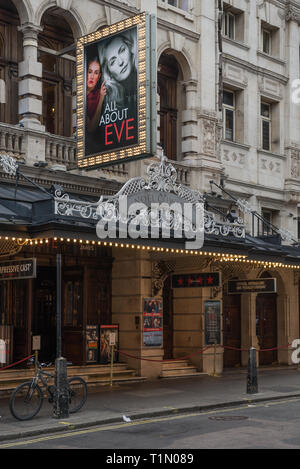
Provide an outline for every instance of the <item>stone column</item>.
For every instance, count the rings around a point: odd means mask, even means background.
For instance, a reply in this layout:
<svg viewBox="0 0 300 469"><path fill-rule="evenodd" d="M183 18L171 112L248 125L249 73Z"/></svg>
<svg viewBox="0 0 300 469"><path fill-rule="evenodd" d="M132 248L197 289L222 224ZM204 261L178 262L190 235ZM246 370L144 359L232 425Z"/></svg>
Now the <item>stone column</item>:
<svg viewBox="0 0 300 469"><path fill-rule="evenodd" d="M199 156L198 129L198 122L196 106L197 100L197 88L198 84L196 80L190 80L183 83L183 87L185 91L186 99L186 110L183 111L182 118L182 150L183 156L185 161L190 160L194 158Z"/></svg>
<svg viewBox="0 0 300 469"><path fill-rule="evenodd" d="M119 324L120 330L120 344L119 342L120 351L127 355L120 354L120 361L127 362L130 367L136 370L137 375L152 379L160 376L164 352L163 348L147 347L143 347L143 299L152 297L151 270L151 260L147 251L128 248L117 249L113 249L114 263L112 273L112 319L114 323Z"/></svg>
<svg viewBox="0 0 300 469"><path fill-rule="evenodd" d="M38 33L43 29L40 27L27 22L19 28L23 35L23 61L19 65L19 75L20 79L19 86L19 103L20 125L24 127L26 131L24 143L26 162L29 166L40 161L45 161L45 127L41 124L42 112L42 64L37 61Z"/></svg>

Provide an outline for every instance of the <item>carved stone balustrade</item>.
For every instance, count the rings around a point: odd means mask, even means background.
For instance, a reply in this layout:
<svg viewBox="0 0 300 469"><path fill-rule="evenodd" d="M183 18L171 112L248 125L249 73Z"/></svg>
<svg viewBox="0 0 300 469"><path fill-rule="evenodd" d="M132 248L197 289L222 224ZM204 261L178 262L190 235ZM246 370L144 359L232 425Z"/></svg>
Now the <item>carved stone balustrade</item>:
<svg viewBox="0 0 300 469"><path fill-rule="evenodd" d="M15 158L19 158L24 157L25 153L24 144L24 130L18 126L8 125L9 124L0 123L0 151L7 153L15 157Z"/></svg>

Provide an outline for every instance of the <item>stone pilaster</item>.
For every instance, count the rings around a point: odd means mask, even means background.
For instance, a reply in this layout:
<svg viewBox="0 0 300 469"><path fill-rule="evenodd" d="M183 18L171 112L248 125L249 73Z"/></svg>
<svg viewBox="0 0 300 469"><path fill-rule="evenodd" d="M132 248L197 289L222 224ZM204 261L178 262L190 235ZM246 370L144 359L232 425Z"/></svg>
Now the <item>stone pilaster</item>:
<svg viewBox="0 0 300 469"><path fill-rule="evenodd" d="M28 131L25 138L26 158L27 164L32 165L39 161L45 161L45 138L44 134L45 128L41 123L42 115L42 64L38 62L37 58L38 38L38 34L43 28L29 23L27 23L19 27L23 34L23 60L19 65L19 106L20 124ZM32 132L36 132L34 136Z"/></svg>
<svg viewBox="0 0 300 469"><path fill-rule="evenodd" d="M39 27L28 23L20 27L23 34L23 61L19 65L19 75L20 79L19 90L19 113L21 117L21 122L24 126L26 128L37 130L44 130L44 128L41 124L42 108L42 64L37 61L38 34L42 29Z"/></svg>
<svg viewBox="0 0 300 469"><path fill-rule="evenodd" d="M183 111L182 118L182 150L183 156L185 160L191 160L199 155L198 132L198 125L196 105L197 101L197 80L190 80L182 84L184 88L186 97L186 110Z"/></svg>

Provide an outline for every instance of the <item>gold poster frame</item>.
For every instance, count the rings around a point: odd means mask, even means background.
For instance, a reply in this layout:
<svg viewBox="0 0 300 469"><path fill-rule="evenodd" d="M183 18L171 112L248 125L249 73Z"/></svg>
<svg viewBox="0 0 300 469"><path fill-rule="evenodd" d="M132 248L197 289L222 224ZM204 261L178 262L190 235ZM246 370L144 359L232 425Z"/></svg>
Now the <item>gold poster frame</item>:
<svg viewBox="0 0 300 469"><path fill-rule="evenodd" d="M93 169L112 164L121 163L126 160L136 159L148 153L147 136L147 51L146 43L147 35L147 21L148 17L147 12L143 14L131 17L80 38L77 43L77 155L78 167L81 169ZM139 122L138 133L139 137L136 145L117 150L89 156L85 156L85 93L85 47L91 44L137 26L138 81L138 124Z"/></svg>

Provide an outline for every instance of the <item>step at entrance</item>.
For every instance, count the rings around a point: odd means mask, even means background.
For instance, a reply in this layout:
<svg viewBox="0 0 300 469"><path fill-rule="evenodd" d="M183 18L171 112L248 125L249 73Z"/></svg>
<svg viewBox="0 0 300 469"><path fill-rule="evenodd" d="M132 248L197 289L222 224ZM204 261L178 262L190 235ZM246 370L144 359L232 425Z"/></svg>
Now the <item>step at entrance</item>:
<svg viewBox="0 0 300 469"><path fill-rule="evenodd" d="M187 360L165 360L163 363L160 378L180 378L196 376L200 376L204 374L198 371L196 367Z"/></svg>
<svg viewBox="0 0 300 469"><path fill-rule="evenodd" d="M99 386L105 386L110 384L110 365L90 365L88 366L68 366L67 370L67 374L69 378L73 376L80 376L86 381L88 388ZM6 370L0 371L0 398L9 395L15 387L22 383L31 379L34 375L34 367L26 369ZM129 368L126 363L115 363L113 369L113 384L118 384L132 382L141 382L146 380L146 378L137 376L135 370ZM45 368L45 371L54 374L55 370L54 367Z"/></svg>

